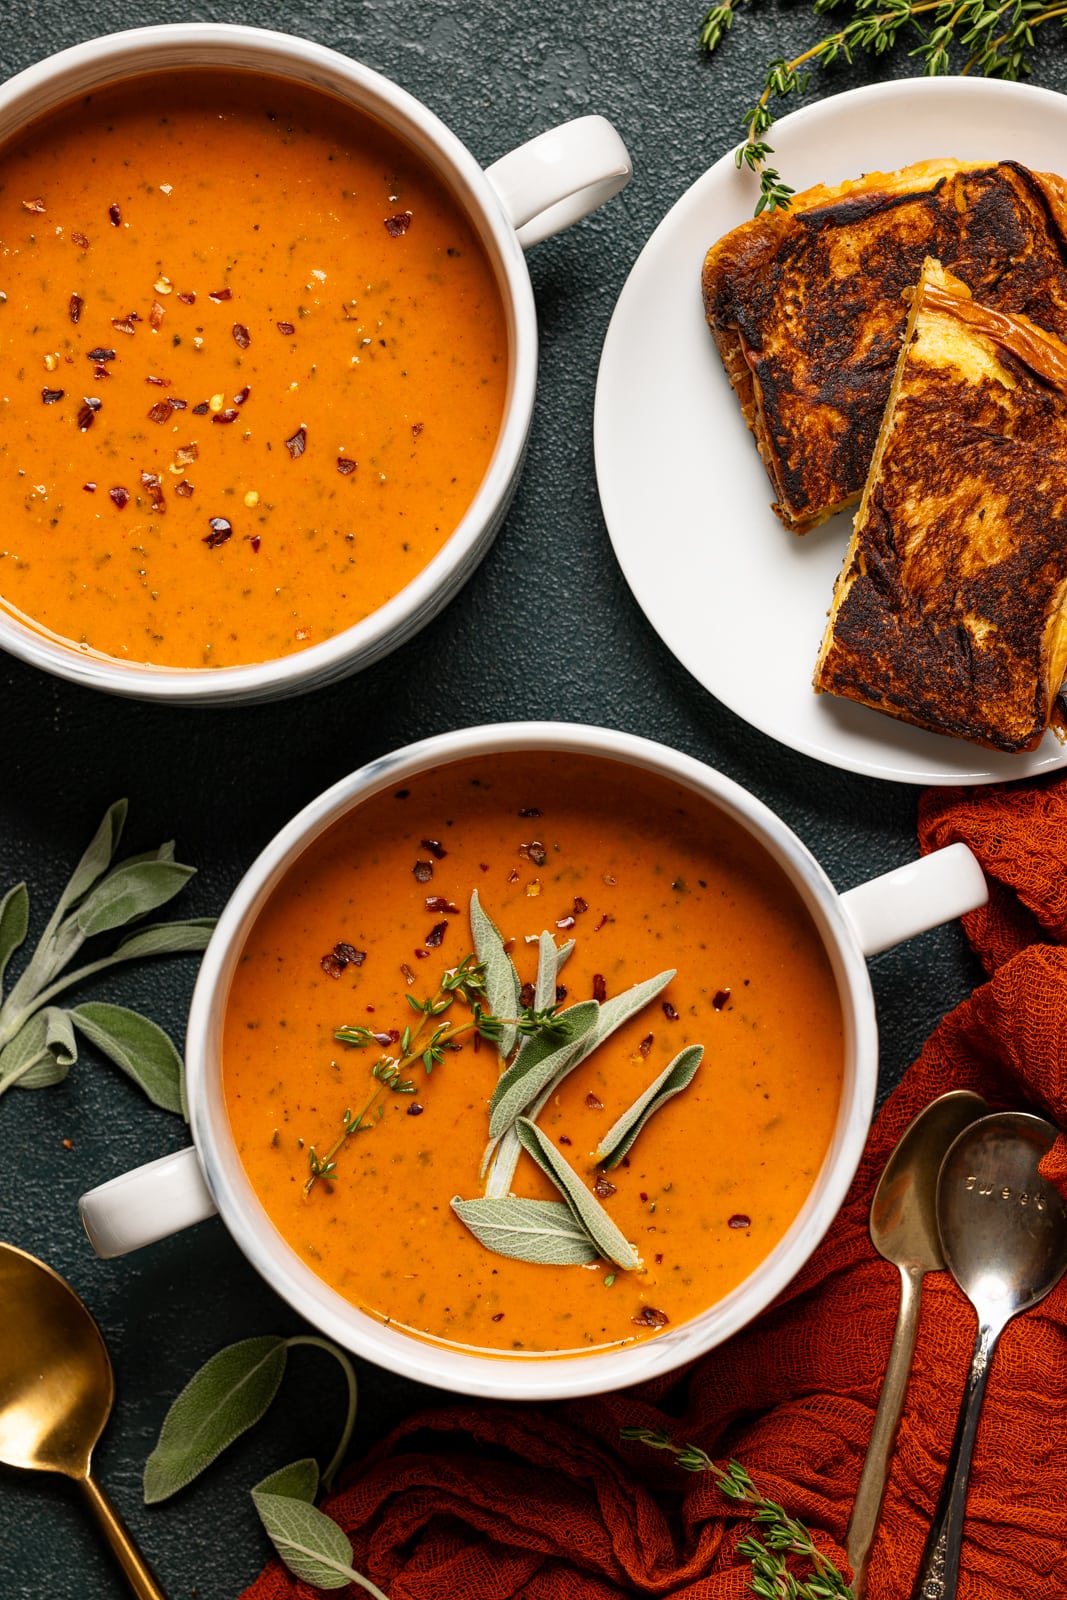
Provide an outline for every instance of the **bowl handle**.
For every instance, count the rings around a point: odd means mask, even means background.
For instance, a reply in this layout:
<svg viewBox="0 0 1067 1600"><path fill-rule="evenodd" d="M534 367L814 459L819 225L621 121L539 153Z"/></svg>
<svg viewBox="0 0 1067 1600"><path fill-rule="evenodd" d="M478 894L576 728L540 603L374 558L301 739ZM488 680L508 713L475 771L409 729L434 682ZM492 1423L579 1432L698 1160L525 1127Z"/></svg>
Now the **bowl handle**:
<svg viewBox="0 0 1067 1600"><path fill-rule="evenodd" d="M217 1207L204 1179L195 1149L190 1146L117 1176L83 1195L79 1202L80 1215L92 1247L98 1256L110 1258L136 1250L215 1214Z"/></svg>
<svg viewBox="0 0 1067 1600"><path fill-rule="evenodd" d="M525 249L575 223L620 192L632 177L632 164L624 143L610 122L598 115L588 115L562 124L531 139L485 169L485 175L498 196Z"/></svg>
<svg viewBox="0 0 1067 1600"><path fill-rule="evenodd" d="M982 869L968 846L960 841L843 893L839 901L865 955L872 956L926 930L986 904L989 891Z"/></svg>

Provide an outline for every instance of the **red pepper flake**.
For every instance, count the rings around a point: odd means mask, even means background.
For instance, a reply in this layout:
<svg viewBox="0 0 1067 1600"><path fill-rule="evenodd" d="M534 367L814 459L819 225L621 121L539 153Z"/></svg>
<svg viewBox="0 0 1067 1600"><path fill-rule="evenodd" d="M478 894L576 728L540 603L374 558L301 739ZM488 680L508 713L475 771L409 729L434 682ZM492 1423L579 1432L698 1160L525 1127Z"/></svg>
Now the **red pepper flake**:
<svg viewBox="0 0 1067 1600"><path fill-rule="evenodd" d="M641 1040L638 1048L641 1055L647 1058L653 1045L654 1035L650 1032Z"/></svg>
<svg viewBox="0 0 1067 1600"><path fill-rule="evenodd" d="M679 1015L671 1002L665 1000L662 1004L663 1013L668 1021L678 1021Z"/></svg>
<svg viewBox="0 0 1067 1600"><path fill-rule="evenodd" d="M252 342L250 333L248 329L245 325L238 323L234 323L232 327L232 335L236 344L240 349L244 350L248 348Z"/></svg>
<svg viewBox="0 0 1067 1600"><path fill-rule="evenodd" d="M744 1214L736 1213L731 1216L728 1220L728 1226L732 1229L740 1230L751 1228L751 1218Z"/></svg>
<svg viewBox="0 0 1067 1600"><path fill-rule="evenodd" d="M184 398L170 397L169 402L173 410L182 410L187 409L187 402Z"/></svg>
<svg viewBox="0 0 1067 1600"><path fill-rule="evenodd" d="M166 508L161 479L158 474L142 471L141 476L141 484L149 497L151 510L158 513L164 513Z"/></svg>
<svg viewBox="0 0 1067 1600"><path fill-rule="evenodd" d="M584 898L576 896L573 903L573 911L576 916L583 914L588 910L588 905Z"/></svg>
<svg viewBox="0 0 1067 1600"><path fill-rule="evenodd" d="M229 301L232 297L232 289L227 286L217 291L209 292L209 297L212 301L219 302Z"/></svg>
<svg viewBox="0 0 1067 1600"><path fill-rule="evenodd" d="M97 363L105 363L115 360L117 354L116 349L98 346L88 352L87 360Z"/></svg>
<svg viewBox="0 0 1067 1600"><path fill-rule="evenodd" d="M93 373L94 380L100 380L109 379L112 375L109 368L101 363L94 366Z"/></svg>
<svg viewBox="0 0 1067 1600"><path fill-rule="evenodd" d="M415 960L424 960L429 958L429 951L426 949L418 946L414 951Z"/></svg>
<svg viewBox="0 0 1067 1600"><path fill-rule="evenodd" d="M82 249L88 249L90 244L88 237L82 232L77 231L71 233L72 242Z"/></svg>
<svg viewBox="0 0 1067 1600"><path fill-rule="evenodd" d="M198 458L198 444L194 441L179 447L175 452L175 464L183 467L192 463Z"/></svg>
<svg viewBox="0 0 1067 1600"><path fill-rule="evenodd" d="M731 995L731 991L728 987L717 991L713 997L712 1003L713 1007L716 1011L720 1011L726 1006L730 999Z"/></svg>
<svg viewBox="0 0 1067 1600"><path fill-rule="evenodd" d="M543 814L540 808L535 807L520 808L518 815L524 818L539 818Z"/></svg>
<svg viewBox="0 0 1067 1600"><path fill-rule="evenodd" d="M423 1114L424 1108L420 1102L411 1102L407 1108L407 1115L415 1117Z"/></svg>
<svg viewBox="0 0 1067 1600"><path fill-rule="evenodd" d="M535 865L539 867L544 866L547 860L547 852L543 843L537 840L533 840L528 843L520 843L517 850L520 856L531 861Z"/></svg>
<svg viewBox="0 0 1067 1600"><path fill-rule="evenodd" d="M108 216L112 225L116 227L120 226L122 221L120 208L117 203L112 203L108 209Z"/></svg>
<svg viewBox="0 0 1067 1600"><path fill-rule="evenodd" d="M643 1191L639 1193L639 1199L642 1204L647 1204L648 1200L648 1194Z"/></svg>
<svg viewBox="0 0 1067 1600"><path fill-rule="evenodd" d="M158 331L161 325L165 315L165 308L159 301L153 301L150 309L149 320L150 328L154 331Z"/></svg>
<svg viewBox="0 0 1067 1600"><path fill-rule="evenodd" d="M237 409L231 407L212 414L212 421L216 424L231 424L238 418L239 414Z"/></svg>
<svg viewBox="0 0 1067 1600"><path fill-rule="evenodd" d="M360 967L366 959L366 952L359 950L348 942L340 942L335 946L334 954L348 963Z"/></svg>
<svg viewBox="0 0 1067 1600"><path fill-rule="evenodd" d="M414 438L418 438L424 430L424 425L421 421L416 423L412 424L411 431Z"/></svg>
<svg viewBox="0 0 1067 1600"><path fill-rule="evenodd" d="M556 986L555 991L555 996L556 1004L559 1005L563 1003L567 997L568 992L566 986L561 984Z"/></svg>
<svg viewBox="0 0 1067 1600"><path fill-rule="evenodd" d="M176 298L182 303L188 305L193 305L196 301L196 293L191 291L183 292L179 291Z"/></svg>
<svg viewBox="0 0 1067 1600"><path fill-rule="evenodd" d="M210 408L208 401L203 401L196 404L192 407L192 414L200 416L207 414Z"/></svg>
<svg viewBox="0 0 1067 1600"><path fill-rule="evenodd" d="M219 547L231 538L233 531L232 524L226 519L222 517L213 517L209 520L211 532L202 539L212 549Z"/></svg>
<svg viewBox="0 0 1067 1600"><path fill-rule="evenodd" d="M95 482L88 482L82 485L84 492L94 493L97 486Z"/></svg>
<svg viewBox="0 0 1067 1600"><path fill-rule="evenodd" d="M175 486L175 494L183 498L190 498L194 493L194 486L188 481L184 479Z"/></svg>
<svg viewBox="0 0 1067 1600"><path fill-rule="evenodd" d="M498 1312L492 1315L491 1320L495 1322L498 1322L504 1319L505 1313L503 1312Z"/></svg>
<svg viewBox="0 0 1067 1600"><path fill-rule="evenodd" d="M617 1192L617 1186L612 1183L603 1174L598 1174L594 1184L594 1192L598 1198L605 1199Z"/></svg>
<svg viewBox="0 0 1067 1600"><path fill-rule="evenodd" d="M590 1091L585 1098L585 1103L588 1108L592 1110L603 1110L603 1103L596 1094Z"/></svg>
<svg viewBox="0 0 1067 1600"><path fill-rule="evenodd" d="M22 200L22 207L27 211L33 213L43 213L46 209L44 198L38 197L33 200Z"/></svg>
<svg viewBox="0 0 1067 1600"><path fill-rule="evenodd" d="M114 486L109 491L109 497L118 509L124 509L128 503L130 498L129 492L125 487L119 486Z"/></svg>
<svg viewBox="0 0 1067 1600"><path fill-rule="evenodd" d="M562 1145L571 1146L573 1141L569 1136L564 1135L560 1135L558 1141Z"/></svg>
<svg viewBox="0 0 1067 1600"><path fill-rule="evenodd" d="M423 848L427 850L438 860L444 859L448 853L446 848L437 839L422 838L420 842Z"/></svg>
<svg viewBox="0 0 1067 1600"><path fill-rule="evenodd" d="M526 982L520 985L519 1000L520 1006L525 1009L532 1006L535 996L535 986L530 982Z"/></svg>
<svg viewBox="0 0 1067 1600"><path fill-rule="evenodd" d="M251 548L253 553L258 553L261 545L261 537L258 533L251 536L250 542Z"/></svg>
<svg viewBox="0 0 1067 1600"><path fill-rule="evenodd" d="M556 920L556 928L562 931L567 931L575 926L575 919L573 915L568 915Z"/></svg>
<svg viewBox="0 0 1067 1600"><path fill-rule="evenodd" d="M292 459L298 459L305 452L307 440L307 428L301 425L294 434L284 441Z"/></svg>
<svg viewBox="0 0 1067 1600"><path fill-rule="evenodd" d="M596 924L593 931L598 932L612 920L610 916L605 913L600 918Z"/></svg>
<svg viewBox="0 0 1067 1600"><path fill-rule="evenodd" d="M331 978L338 979L348 965L362 966L367 954L346 942L338 942L331 953L321 958L320 965L323 971ZM376 1036L377 1042L385 1046L392 1042L390 1035Z"/></svg>
<svg viewBox="0 0 1067 1600"><path fill-rule="evenodd" d="M329 953L321 958L319 964L324 973L333 980L339 980L345 968L346 963L338 959L335 954Z"/></svg>
<svg viewBox="0 0 1067 1600"><path fill-rule="evenodd" d="M250 396L251 390L249 385L245 385L240 391L233 396L235 406L242 406Z"/></svg>
<svg viewBox="0 0 1067 1600"><path fill-rule="evenodd" d="M132 313L124 318L112 318L111 321L116 330L125 334L131 336L135 333L135 327L137 319L136 314Z"/></svg>
<svg viewBox="0 0 1067 1600"><path fill-rule="evenodd" d="M518 881L519 873L517 868L512 868L508 876L507 882L512 883ZM482 864L482 870L487 871L489 870L487 865Z"/></svg>
<svg viewBox="0 0 1067 1600"><path fill-rule="evenodd" d="M425 909L430 912L453 914L458 914L459 907L454 903L441 896L427 896L425 900Z"/></svg>
<svg viewBox="0 0 1067 1600"><path fill-rule="evenodd" d="M433 876L433 862L417 859L412 870L417 882L423 883L430 881Z"/></svg>
<svg viewBox="0 0 1067 1600"><path fill-rule="evenodd" d="M603 1004L607 997L606 981L603 975L599 973L595 973L593 977L592 989L593 991L593 998L599 1003Z"/></svg>
<svg viewBox="0 0 1067 1600"><path fill-rule="evenodd" d="M169 399L164 399L152 405L146 417L155 424L163 424L168 421L172 411L172 407Z"/></svg>
<svg viewBox="0 0 1067 1600"><path fill-rule="evenodd" d="M445 920L434 925L430 932L425 939L425 943L428 948L434 949L440 947L443 941L444 935L447 930L448 925Z"/></svg>
<svg viewBox="0 0 1067 1600"><path fill-rule="evenodd" d="M278 331L284 336L291 336L296 332L294 323L286 321L278 321L276 324Z"/></svg>
<svg viewBox="0 0 1067 1600"><path fill-rule="evenodd" d="M61 389L54 389L44 388L42 391L42 402L46 405L50 405L56 403L64 397L65 391Z"/></svg>
<svg viewBox="0 0 1067 1600"><path fill-rule="evenodd" d="M659 1328L668 1324L670 1319L662 1310L649 1306L645 1306L630 1320L638 1327Z"/></svg>
<svg viewBox="0 0 1067 1600"><path fill-rule="evenodd" d="M342 475L348 475L354 472L357 468L357 462L347 457L339 456L337 459L337 470Z"/></svg>
<svg viewBox="0 0 1067 1600"><path fill-rule="evenodd" d="M656 1265L662 1264L664 1257L662 1252L655 1254L654 1260Z"/></svg>
<svg viewBox="0 0 1067 1600"><path fill-rule="evenodd" d="M411 968L405 963L401 963L401 972L404 977L406 983L410 986L415 983L415 975Z"/></svg>
<svg viewBox="0 0 1067 1600"><path fill-rule="evenodd" d="M412 214L409 210L384 219L384 226L391 237L399 237L407 232L412 222Z"/></svg>
<svg viewBox="0 0 1067 1600"><path fill-rule="evenodd" d="M96 414L101 408L101 401L95 397L85 397L77 416L77 423L80 431L85 432L92 426Z"/></svg>
<svg viewBox="0 0 1067 1600"><path fill-rule="evenodd" d="M72 293L69 299L68 309L70 321L75 324L79 322L82 311L84 307L84 301L82 297L76 293Z"/></svg>

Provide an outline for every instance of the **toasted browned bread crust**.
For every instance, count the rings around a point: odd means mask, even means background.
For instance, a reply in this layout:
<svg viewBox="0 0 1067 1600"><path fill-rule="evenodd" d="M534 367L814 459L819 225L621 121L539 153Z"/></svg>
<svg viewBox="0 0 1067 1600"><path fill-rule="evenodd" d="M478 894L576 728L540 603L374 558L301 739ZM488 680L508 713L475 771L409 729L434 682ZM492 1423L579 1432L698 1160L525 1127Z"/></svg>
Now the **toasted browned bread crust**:
<svg viewBox="0 0 1067 1600"><path fill-rule="evenodd" d="M1067 665L1067 345L1022 316L992 312L935 262L927 262L917 290L900 363L815 673L815 688L855 700L915 724L1010 753L1034 748L1050 723L1063 723L1058 695Z"/></svg>
<svg viewBox="0 0 1067 1600"><path fill-rule="evenodd" d="M713 246L704 261L702 288L706 316L775 490L775 510L786 526L801 534L858 497L867 474L908 314L902 292L916 283L925 256L937 257L988 305L1025 316L1067 338L1067 208L1061 179L1031 172L1014 162L970 164L938 159L829 188L821 186L796 195L792 207L744 223Z"/></svg>

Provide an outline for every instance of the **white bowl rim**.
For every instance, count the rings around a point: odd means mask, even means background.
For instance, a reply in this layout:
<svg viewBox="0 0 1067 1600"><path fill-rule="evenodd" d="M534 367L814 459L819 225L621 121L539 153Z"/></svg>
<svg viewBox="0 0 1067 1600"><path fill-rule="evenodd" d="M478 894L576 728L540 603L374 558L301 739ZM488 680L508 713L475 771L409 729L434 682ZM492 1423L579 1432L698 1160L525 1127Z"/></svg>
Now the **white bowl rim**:
<svg viewBox="0 0 1067 1600"><path fill-rule="evenodd" d="M379 119L430 159L461 203L469 206L494 270L509 326L509 380L504 416L489 467L466 513L440 550L398 595L367 617L319 643L271 661L219 668L182 668L147 665L78 650L0 606L0 646L10 654L53 675L112 694L167 703L210 705L276 698L300 693L373 664L411 637L456 594L486 552L516 484L532 420L538 364L536 308L525 257L516 232L483 169L467 147L429 107L381 73L333 49L283 32L242 24L195 22L151 25L97 36L52 54L0 83L0 123L16 109L27 111L2 138L35 116L59 106L88 86L101 87L142 73L193 64L192 55L220 53L219 63L289 78L368 104Z"/></svg>
<svg viewBox="0 0 1067 1600"><path fill-rule="evenodd" d="M552 1400L611 1391L675 1370L738 1331L768 1306L807 1261L840 1208L862 1154L873 1111L877 1076L877 1028L867 963L831 882L805 845L772 810L732 780L694 758L638 736L576 723L514 722L460 730L430 737L379 758L340 780L302 809L261 852L233 892L205 954L190 1010L186 1054L191 1126L205 1180L239 1248L275 1291L326 1336L371 1362L415 1381L461 1393L496 1399ZM253 1194L228 1131L214 1045L235 960L264 901L304 848L361 800L430 766L496 752L541 749L600 757L649 770L704 795L764 844L799 891L828 950L842 1008L845 1039L845 1078L836 1130L816 1184L785 1236L748 1279L699 1317L631 1347L598 1353L534 1357L473 1353L425 1341L385 1325L322 1284L274 1230Z"/></svg>

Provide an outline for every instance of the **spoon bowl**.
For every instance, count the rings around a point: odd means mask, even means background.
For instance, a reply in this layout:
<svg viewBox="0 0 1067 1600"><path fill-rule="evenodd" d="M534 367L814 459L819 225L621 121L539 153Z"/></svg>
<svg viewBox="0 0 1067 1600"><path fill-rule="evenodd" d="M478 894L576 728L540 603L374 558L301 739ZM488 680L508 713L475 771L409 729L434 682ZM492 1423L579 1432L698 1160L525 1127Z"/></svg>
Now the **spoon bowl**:
<svg viewBox="0 0 1067 1600"><path fill-rule="evenodd" d="M944 1268L936 1215L937 1181L943 1158L960 1132L988 1111L979 1095L963 1090L948 1092L928 1104L911 1122L889 1156L874 1193L870 1216L871 1240L880 1254L899 1269L901 1280L899 1307L887 1366L847 1536L847 1555L853 1570L852 1593L860 1600L865 1588L868 1557L879 1516L916 1341L922 1281L927 1272Z"/></svg>
<svg viewBox="0 0 1067 1600"><path fill-rule="evenodd" d="M1001 1112L980 1119L960 1134L945 1157L938 1180L937 1219L946 1264L977 1313L978 1326L970 1368L943 1487L924 1552L912 1600L951 1600L957 1588L968 1478L982 1402L997 1341L1011 1318L1034 1307L1050 1292L1067 1269L1067 1202L1038 1173L1038 1164L1057 1136L1054 1126L1029 1113Z"/></svg>
<svg viewBox="0 0 1067 1600"><path fill-rule="evenodd" d="M91 1474L91 1454L107 1421L115 1395L111 1363L100 1331L85 1305L66 1281L41 1261L10 1244L0 1242L0 1301L5 1313L0 1322L0 1463L14 1468L58 1472L78 1483L139 1600L166 1600L113 1506Z"/></svg>

